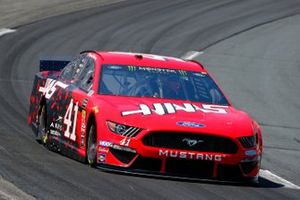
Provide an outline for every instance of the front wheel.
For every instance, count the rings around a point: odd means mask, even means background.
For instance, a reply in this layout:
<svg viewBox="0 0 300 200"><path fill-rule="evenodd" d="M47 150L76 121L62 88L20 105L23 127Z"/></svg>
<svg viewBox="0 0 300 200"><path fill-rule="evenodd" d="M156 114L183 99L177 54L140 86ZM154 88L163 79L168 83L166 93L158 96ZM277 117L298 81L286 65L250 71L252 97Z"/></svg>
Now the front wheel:
<svg viewBox="0 0 300 200"><path fill-rule="evenodd" d="M92 167L95 167L96 165L96 145L97 137L96 128L94 124L92 124L89 129L88 135L87 148L86 146L87 156L87 160L88 164Z"/></svg>

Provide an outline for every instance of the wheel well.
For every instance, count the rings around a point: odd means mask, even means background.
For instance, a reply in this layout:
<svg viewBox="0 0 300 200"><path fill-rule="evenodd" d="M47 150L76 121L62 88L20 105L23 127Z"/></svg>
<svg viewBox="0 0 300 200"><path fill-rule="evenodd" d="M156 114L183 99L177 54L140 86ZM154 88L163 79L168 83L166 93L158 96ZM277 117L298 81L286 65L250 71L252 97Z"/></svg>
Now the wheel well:
<svg viewBox="0 0 300 200"><path fill-rule="evenodd" d="M90 113L89 118L88 116L88 121L87 125L86 134L85 141L87 146L87 143L89 135L90 128L92 124L94 124L96 129L96 119L94 113Z"/></svg>
<svg viewBox="0 0 300 200"><path fill-rule="evenodd" d="M92 124L96 125L95 121L95 117L94 113L91 113L89 116L87 126L87 134L89 130L89 129Z"/></svg>
<svg viewBox="0 0 300 200"><path fill-rule="evenodd" d="M87 151L88 145L87 147L88 143L89 133L91 125L94 124L96 127L96 119L94 113L90 113L89 117L88 118L86 133L85 140L85 145L86 143L85 148L86 155L85 158L85 162L87 162Z"/></svg>
<svg viewBox="0 0 300 200"><path fill-rule="evenodd" d="M42 107L45 106L46 106L46 100L45 96L42 96L41 100L40 101L38 112L38 115L40 115L42 110Z"/></svg>
<svg viewBox="0 0 300 200"><path fill-rule="evenodd" d="M38 123L39 123L39 119L42 113L42 110L44 106L45 108L45 116L44 116L46 121L45 121L47 125L47 120L48 118L47 113L46 100L45 96L42 96L41 100L40 101L37 113L38 115L36 116L38 116L36 120L37 122Z"/></svg>

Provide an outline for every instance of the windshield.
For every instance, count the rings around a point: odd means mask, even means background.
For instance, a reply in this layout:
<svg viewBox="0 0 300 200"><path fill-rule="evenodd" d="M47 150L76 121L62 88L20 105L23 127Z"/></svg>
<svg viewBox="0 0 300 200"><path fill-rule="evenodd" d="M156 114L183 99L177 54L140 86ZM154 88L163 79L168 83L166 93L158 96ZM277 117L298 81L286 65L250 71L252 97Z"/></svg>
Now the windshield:
<svg viewBox="0 0 300 200"><path fill-rule="evenodd" d="M99 94L120 96L141 97L163 98L170 99L185 100L206 103L221 105L228 105L227 100L214 82L206 72L196 72L166 68L119 65L102 65L101 76L100 81Z"/></svg>

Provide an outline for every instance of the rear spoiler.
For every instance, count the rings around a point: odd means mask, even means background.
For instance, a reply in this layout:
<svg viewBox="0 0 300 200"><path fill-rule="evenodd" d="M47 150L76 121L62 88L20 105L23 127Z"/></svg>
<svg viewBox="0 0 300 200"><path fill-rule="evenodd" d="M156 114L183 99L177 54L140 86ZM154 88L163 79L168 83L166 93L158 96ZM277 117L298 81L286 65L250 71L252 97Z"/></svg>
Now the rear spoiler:
<svg viewBox="0 0 300 200"><path fill-rule="evenodd" d="M44 60L40 60L40 66L39 68L40 72L43 71L60 71L71 61L67 60L58 60L42 59Z"/></svg>

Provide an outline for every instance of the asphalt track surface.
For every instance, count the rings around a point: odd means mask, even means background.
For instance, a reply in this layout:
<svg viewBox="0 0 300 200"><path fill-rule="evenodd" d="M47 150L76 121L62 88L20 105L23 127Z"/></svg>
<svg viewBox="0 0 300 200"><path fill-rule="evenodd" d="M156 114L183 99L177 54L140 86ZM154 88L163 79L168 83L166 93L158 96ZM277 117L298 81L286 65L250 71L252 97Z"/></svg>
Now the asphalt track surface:
<svg viewBox="0 0 300 200"><path fill-rule="evenodd" d="M259 187L242 186L238 185L159 179L109 173L90 168L86 165L47 150L35 142L31 131L26 122L31 87L34 74L38 71L38 59L47 56L74 56L82 50L91 49L134 51L179 56L190 50L204 50L204 54L199 57L215 75L234 104L247 111L262 124L266 146L263 161L263 167L300 186L300 158L299 149L300 90L299 40L300 2L292 0L212 1L183 1L171 0L169 1L128 1L46 19L18 27L17 32L0 37L0 175L28 194L39 199L244 199L300 199L300 190L287 189L263 178Z"/></svg>

